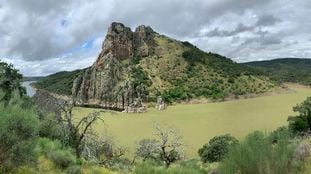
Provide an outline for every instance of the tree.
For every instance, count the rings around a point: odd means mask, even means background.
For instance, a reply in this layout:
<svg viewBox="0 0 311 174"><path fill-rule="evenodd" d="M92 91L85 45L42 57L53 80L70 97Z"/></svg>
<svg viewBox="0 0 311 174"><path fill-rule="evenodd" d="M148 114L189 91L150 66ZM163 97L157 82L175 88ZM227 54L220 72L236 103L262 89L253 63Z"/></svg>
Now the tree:
<svg viewBox="0 0 311 174"><path fill-rule="evenodd" d="M159 143L159 141L154 139L141 139L143 140L139 141L138 146L136 149L135 156L138 157L142 158L143 162L144 161L148 159L155 159L155 161L158 157L158 152L157 148Z"/></svg>
<svg viewBox="0 0 311 174"><path fill-rule="evenodd" d="M101 112L93 112L84 117L77 121L73 119L73 110L75 101L71 98L67 99L54 97L54 96L45 92L39 91L37 92L46 94L42 95L38 95L36 99L36 103L38 103L39 109L42 113L54 113L57 121L61 126L64 133L67 138L65 143L75 149L77 157L81 157L80 156L83 150L83 145L85 142L85 138L94 134L92 130L92 126L97 120L103 121ZM52 110L48 110L48 108L53 108Z"/></svg>
<svg viewBox="0 0 311 174"><path fill-rule="evenodd" d="M74 148L76 153L77 157L80 157L82 150L82 145L85 137L89 134L93 134L91 129L93 124L94 123L98 120L104 121L101 117L101 116L100 112L93 112L84 117L77 122L77 125L73 120L73 116L72 111L74 107L73 101L72 100L68 100L56 99L55 97L55 103L63 113L60 120L63 127L68 133L69 139L69 145Z"/></svg>
<svg viewBox="0 0 311 174"><path fill-rule="evenodd" d="M10 101L14 92L17 92L19 96L24 96L26 93L25 89L20 85L20 81L22 80L22 75L18 73L18 70L14 69L13 65L2 62L0 62L0 88L3 92L4 94L2 98L0 100L4 102L6 106Z"/></svg>
<svg viewBox="0 0 311 174"><path fill-rule="evenodd" d="M295 132L302 132L311 131L311 97L308 97L305 101L300 104L296 105L298 106L293 107L293 111L296 112L298 112L298 115L294 117L289 117L288 119L290 128Z"/></svg>
<svg viewBox="0 0 311 174"><path fill-rule="evenodd" d="M119 159L123 156L124 156L127 151L127 149L123 147L116 145L116 144L112 136L106 135L100 136L93 134L94 135L90 135L85 138L85 141L82 154L84 158L97 163L98 164L103 165L108 168L111 168L116 162L120 162Z"/></svg>
<svg viewBox="0 0 311 174"><path fill-rule="evenodd" d="M139 146L136 150L136 155L144 160L148 159L153 159L161 161L165 164L166 167L168 167L173 163L183 158L183 147L185 146L183 142L182 141L182 137L177 133L176 129L175 129L171 127L162 127L156 123L155 128L155 134L157 137L157 139L146 139L142 140L139 142Z"/></svg>
<svg viewBox="0 0 311 174"><path fill-rule="evenodd" d="M228 152L230 147L238 143L238 140L233 137L229 134L227 134L225 135L217 136L211 139L208 144L206 144L201 148L200 148L198 152L203 162L217 162L221 161Z"/></svg>

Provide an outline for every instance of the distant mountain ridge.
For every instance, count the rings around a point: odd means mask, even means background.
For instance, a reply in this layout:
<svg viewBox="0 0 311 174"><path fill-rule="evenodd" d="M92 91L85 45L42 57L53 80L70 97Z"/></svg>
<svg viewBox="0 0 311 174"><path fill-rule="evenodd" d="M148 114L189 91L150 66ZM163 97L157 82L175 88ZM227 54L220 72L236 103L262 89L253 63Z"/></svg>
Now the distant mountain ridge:
<svg viewBox="0 0 311 174"><path fill-rule="evenodd" d="M311 59L303 58L282 58L278 59L268 60L263 61L259 61L243 63L243 64L256 69L260 71L265 75L271 78L271 79L280 83L287 82L299 83L305 85L311 86Z"/></svg>
<svg viewBox="0 0 311 174"><path fill-rule="evenodd" d="M62 90L56 92L74 96L79 104L83 104L98 105L111 108L123 109L132 104L136 99L140 99L145 102L154 101L157 96L161 96L168 102L187 100L193 98L202 97L214 100L222 100L229 96L236 96L253 93L261 93L266 92L275 86L270 81L259 72L250 67L233 62L232 60L220 55L212 53L207 53L199 49L188 42L182 42L154 32L152 28L148 26L138 26L134 31L120 23L112 23L108 30L101 52L96 61L91 67L76 73L63 73L60 75L55 74L40 81L38 83L46 82L44 88L48 89L50 85L61 86ZM72 85L71 92L67 89Z"/></svg>
<svg viewBox="0 0 311 174"><path fill-rule="evenodd" d="M45 77L43 76L23 76L23 79L21 80L26 81L37 81L42 79L43 78Z"/></svg>

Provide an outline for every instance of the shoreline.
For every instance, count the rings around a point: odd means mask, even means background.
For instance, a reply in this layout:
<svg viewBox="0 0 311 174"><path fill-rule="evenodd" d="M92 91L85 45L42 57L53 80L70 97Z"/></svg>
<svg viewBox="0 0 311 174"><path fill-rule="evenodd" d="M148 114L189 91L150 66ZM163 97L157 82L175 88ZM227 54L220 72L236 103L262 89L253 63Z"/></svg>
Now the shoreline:
<svg viewBox="0 0 311 174"><path fill-rule="evenodd" d="M309 86L304 85L296 83L283 83L283 84L268 91L263 93L255 94L257 93L248 94L237 96L229 96L227 97L223 100L213 100L206 98L194 98L187 101L174 102L171 104L166 105L168 106L172 106L181 104L188 105L216 103L219 103L231 101L236 101L250 99L262 97L273 96L285 94L290 94L298 92L293 89L294 88L301 88L310 89L311 87ZM110 107L104 107L100 104L92 103L87 103L85 104L80 104L76 105L76 107L89 108L99 109L103 109L117 111L122 111L122 109L113 109ZM30 86L35 90L33 91L41 90L48 93L54 97L57 98L65 100L70 100L71 96L64 95L58 94L42 89L40 89L35 86L35 82L30 84ZM155 104L154 102L145 102L144 105L148 108L153 108Z"/></svg>

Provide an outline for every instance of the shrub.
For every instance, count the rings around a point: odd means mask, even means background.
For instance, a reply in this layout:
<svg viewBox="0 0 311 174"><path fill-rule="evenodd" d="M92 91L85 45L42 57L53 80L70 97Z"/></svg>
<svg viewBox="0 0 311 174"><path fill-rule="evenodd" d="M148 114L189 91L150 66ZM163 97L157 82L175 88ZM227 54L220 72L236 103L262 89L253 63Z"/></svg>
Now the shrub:
<svg viewBox="0 0 311 174"><path fill-rule="evenodd" d="M158 147L159 142L158 140L150 139L142 139L138 144L138 146L136 150L136 156L142 158L143 162L144 161L148 159L154 159L158 158L157 155L158 151L157 147Z"/></svg>
<svg viewBox="0 0 311 174"><path fill-rule="evenodd" d="M76 159L71 149L62 147L61 143L58 141L53 141L46 138L40 138L39 140L38 138L37 144L36 151L38 155L42 155L46 158L50 160L58 167L62 169L65 169L75 164L76 163Z"/></svg>
<svg viewBox="0 0 311 174"><path fill-rule="evenodd" d="M204 145L198 152L203 162L217 162L222 160L224 156L224 155L228 153L230 147L238 143L238 140L228 134L225 135L213 137L209 142L209 143Z"/></svg>
<svg viewBox="0 0 311 174"><path fill-rule="evenodd" d="M150 161L146 161L136 166L136 167L133 172L135 174L147 174L145 173L152 174L204 174L208 172L208 171L202 168L197 164L193 164L193 163L190 165L185 164L186 162L184 164L180 165L175 165L169 168L165 168L165 167L157 165L156 163Z"/></svg>
<svg viewBox="0 0 311 174"><path fill-rule="evenodd" d="M277 143L272 144L269 136L265 136L262 132L257 132L250 133L245 139L245 140L230 149L227 155L222 162L219 167L220 173L232 174L239 173L245 173L260 174L265 173L282 174L286 174L291 172L296 169L292 166L290 166L291 162L296 146L296 144L290 142L288 134L283 133L279 135Z"/></svg>
<svg viewBox="0 0 311 174"><path fill-rule="evenodd" d="M305 101L300 104L299 104L293 108L294 113L295 112L298 112L298 116L294 117L289 117L289 119L288 119L291 130L295 133L299 133L304 132L308 130L311 130L311 97L308 97Z"/></svg>
<svg viewBox="0 0 311 174"><path fill-rule="evenodd" d="M6 170L10 170L16 168L21 165L25 164L26 162L30 163L30 162L35 160L32 152L33 146L33 141L36 137L38 132L39 122L34 111L30 109L23 109L18 106L10 106L4 107L1 103L0 106L0 163L4 168Z"/></svg>
<svg viewBox="0 0 311 174"><path fill-rule="evenodd" d="M64 145L68 145L68 137L67 135L68 133L57 120L56 120L54 115L45 115L40 121L40 128L39 133L40 137L43 137L48 138L52 140L59 140Z"/></svg>
<svg viewBox="0 0 311 174"><path fill-rule="evenodd" d="M280 127L275 130L276 131L271 132L271 133L268 137L271 143L277 143L283 139L284 139L284 137L290 138L292 137L292 133L289 131L288 127L284 126L282 127Z"/></svg>
<svg viewBox="0 0 311 174"><path fill-rule="evenodd" d="M81 174L82 173L81 168L80 166L76 165L72 166L71 166L67 168L66 173L69 174Z"/></svg>
<svg viewBox="0 0 311 174"><path fill-rule="evenodd" d="M75 157L70 151L66 150L56 150L58 151L51 152L48 156L56 165L57 166L63 169L67 168L72 165L75 164L76 160Z"/></svg>

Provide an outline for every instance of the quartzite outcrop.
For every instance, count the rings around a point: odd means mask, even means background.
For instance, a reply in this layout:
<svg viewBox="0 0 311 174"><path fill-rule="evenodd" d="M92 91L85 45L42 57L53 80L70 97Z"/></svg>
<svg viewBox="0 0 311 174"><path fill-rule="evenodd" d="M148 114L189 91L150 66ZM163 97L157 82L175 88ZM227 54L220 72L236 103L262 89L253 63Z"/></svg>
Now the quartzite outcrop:
<svg viewBox="0 0 311 174"><path fill-rule="evenodd" d="M125 110L132 106L135 101L144 97L144 87L138 83L135 83L135 77L131 76L132 69L135 65L135 59L140 59L153 54L155 42L154 39L155 32L148 26L140 26L136 28L135 32L132 32L131 29L120 23L112 23L108 30L106 37L102 46L102 50L97 59L96 62L74 81L72 92L73 97L75 98L78 105L96 105L101 107L121 110Z"/></svg>

